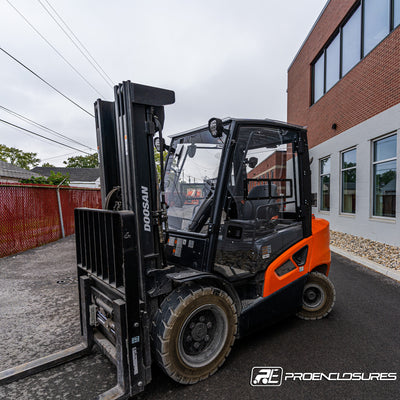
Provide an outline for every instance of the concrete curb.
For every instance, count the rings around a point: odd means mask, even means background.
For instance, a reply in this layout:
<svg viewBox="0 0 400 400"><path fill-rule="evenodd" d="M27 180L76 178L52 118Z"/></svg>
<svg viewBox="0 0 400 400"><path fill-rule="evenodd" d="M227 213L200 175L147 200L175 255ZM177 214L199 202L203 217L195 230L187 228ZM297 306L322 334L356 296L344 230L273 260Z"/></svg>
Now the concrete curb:
<svg viewBox="0 0 400 400"><path fill-rule="evenodd" d="M390 268L381 265L377 263L362 257L356 255L352 253L331 245L330 247L331 251L347 258L353 261L373 270L386 276L399 282L400 282L400 271Z"/></svg>

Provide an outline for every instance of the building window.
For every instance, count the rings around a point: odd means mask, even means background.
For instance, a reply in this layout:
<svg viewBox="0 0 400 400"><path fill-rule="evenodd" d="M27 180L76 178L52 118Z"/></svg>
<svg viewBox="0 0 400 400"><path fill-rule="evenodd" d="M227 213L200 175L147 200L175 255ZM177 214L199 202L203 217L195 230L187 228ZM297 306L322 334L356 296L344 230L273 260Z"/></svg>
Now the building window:
<svg viewBox="0 0 400 400"><path fill-rule="evenodd" d="M394 29L400 24L400 0L361 0L336 30L334 34L324 47L318 57L312 64L313 78L312 82L313 88L312 95L313 93L312 104L317 101L337 82L346 74L366 55L377 45Z"/></svg>
<svg viewBox="0 0 400 400"><path fill-rule="evenodd" d="M342 32L342 77L359 62L361 58L361 7L358 8L347 22L343 27Z"/></svg>
<svg viewBox="0 0 400 400"><path fill-rule="evenodd" d="M373 142L373 214L374 216L395 218L396 209L396 166L397 144L397 135L395 134Z"/></svg>
<svg viewBox="0 0 400 400"><path fill-rule="evenodd" d="M356 211L356 149L352 149L341 153L341 211L344 213L349 213L354 214Z"/></svg>
<svg viewBox="0 0 400 400"><path fill-rule="evenodd" d="M393 18L394 28L396 28L400 23L400 0L394 0L394 9L393 14L394 14Z"/></svg>
<svg viewBox="0 0 400 400"><path fill-rule="evenodd" d="M328 157L320 160L320 211L330 211L330 157Z"/></svg>
<svg viewBox="0 0 400 400"><path fill-rule="evenodd" d="M326 92L340 79L340 35L337 35L335 39L331 42L326 51Z"/></svg>
<svg viewBox="0 0 400 400"><path fill-rule="evenodd" d="M364 0L364 55L370 52L383 38L389 34L390 28L390 0Z"/></svg>
<svg viewBox="0 0 400 400"><path fill-rule="evenodd" d="M313 93L314 101L316 101L321 97L322 97L325 91L324 88L324 54L321 55L319 59L315 62L314 67L314 87Z"/></svg>

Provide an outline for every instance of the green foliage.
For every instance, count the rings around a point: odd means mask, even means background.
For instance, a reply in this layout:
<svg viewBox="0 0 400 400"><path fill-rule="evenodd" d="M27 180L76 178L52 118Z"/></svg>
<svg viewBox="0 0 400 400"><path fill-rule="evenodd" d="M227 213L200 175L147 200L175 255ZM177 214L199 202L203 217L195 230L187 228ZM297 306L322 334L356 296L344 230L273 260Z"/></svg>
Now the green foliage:
<svg viewBox="0 0 400 400"><path fill-rule="evenodd" d="M99 166L98 156L97 152L90 155L84 156L69 157L68 160L63 162L66 166L68 168L95 168Z"/></svg>
<svg viewBox="0 0 400 400"><path fill-rule="evenodd" d="M55 174L52 170L49 177L32 177L28 179L23 179L19 181L22 183L43 184L47 184L57 186L63 183L63 186L68 186L70 182L69 176L68 172L65 176L59 172Z"/></svg>
<svg viewBox="0 0 400 400"><path fill-rule="evenodd" d="M25 169L29 169L38 165L40 161L37 157L37 153L29 152L23 152L22 150L12 147L8 147L0 143L0 161L4 161Z"/></svg>
<svg viewBox="0 0 400 400"><path fill-rule="evenodd" d="M45 163L43 163L41 167L50 167L55 168L55 166L47 162Z"/></svg>
<svg viewBox="0 0 400 400"><path fill-rule="evenodd" d="M161 171L160 158L160 154L154 147L154 157L157 170L158 181L159 180L160 182L161 176ZM165 150L163 154L164 166L165 164L166 158L168 154L167 150L166 152Z"/></svg>
<svg viewBox="0 0 400 400"><path fill-rule="evenodd" d="M379 182L379 186L382 187L388 184L389 182L394 181L395 181L396 177L396 171L394 170L389 170L383 173L378 176Z"/></svg>

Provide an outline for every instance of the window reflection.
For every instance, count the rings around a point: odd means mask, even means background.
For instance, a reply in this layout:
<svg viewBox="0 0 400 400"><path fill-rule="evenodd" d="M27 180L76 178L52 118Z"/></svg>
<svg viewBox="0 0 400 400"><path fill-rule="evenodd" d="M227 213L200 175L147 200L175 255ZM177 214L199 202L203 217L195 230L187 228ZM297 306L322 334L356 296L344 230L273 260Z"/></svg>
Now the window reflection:
<svg viewBox="0 0 400 400"><path fill-rule="evenodd" d="M326 54L326 92L339 80L340 74L340 36L338 35L332 42L327 49Z"/></svg>
<svg viewBox="0 0 400 400"><path fill-rule="evenodd" d="M394 8L394 28L396 28L400 23L400 0L394 0L393 4Z"/></svg>
<svg viewBox="0 0 400 400"><path fill-rule="evenodd" d="M320 98L321 98L324 93L324 57L323 54L315 64L314 67L314 102L315 102Z"/></svg>
<svg viewBox="0 0 400 400"><path fill-rule="evenodd" d="M389 33L390 27L390 2L386 0L364 0L364 56L368 53Z"/></svg>
<svg viewBox="0 0 400 400"><path fill-rule="evenodd" d="M346 74L354 65L360 61L361 53L361 7L359 7L349 20L344 26L342 32L343 39L342 70L342 76Z"/></svg>
<svg viewBox="0 0 400 400"><path fill-rule="evenodd" d="M320 161L320 210L325 211L330 211L330 158L326 158L321 160Z"/></svg>
<svg viewBox="0 0 400 400"><path fill-rule="evenodd" d="M342 206L341 211L345 213L349 213L354 214L356 211L356 149L353 149L342 153Z"/></svg>
<svg viewBox="0 0 400 400"><path fill-rule="evenodd" d="M391 217L395 217L396 207L396 165L397 143L397 135L393 135L374 142L373 182L373 190L374 194L373 205L373 216Z"/></svg>

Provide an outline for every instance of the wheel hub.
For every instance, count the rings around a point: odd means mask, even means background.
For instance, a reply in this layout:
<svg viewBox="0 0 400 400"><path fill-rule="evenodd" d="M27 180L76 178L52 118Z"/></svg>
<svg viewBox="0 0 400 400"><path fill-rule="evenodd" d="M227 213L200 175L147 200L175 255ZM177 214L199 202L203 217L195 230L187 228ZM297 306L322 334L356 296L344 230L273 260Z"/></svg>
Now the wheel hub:
<svg viewBox="0 0 400 400"><path fill-rule="evenodd" d="M187 319L180 336L180 340L179 344L180 354L183 359L188 365L197 367L206 364L212 359L217 356L223 345L227 332L227 320L225 315L221 309L214 305L206 305L198 309Z"/></svg>
<svg viewBox="0 0 400 400"><path fill-rule="evenodd" d="M191 333L191 335L195 341L200 341L204 340L204 339L207 334L207 328L206 324L200 322L196 324Z"/></svg>
<svg viewBox="0 0 400 400"><path fill-rule="evenodd" d="M304 290L303 295L303 304L306 308L310 309L314 309L318 308L322 306L325 300L325 296L323 291L321 287L319 285L313 284L307 284Z"/></svg>

